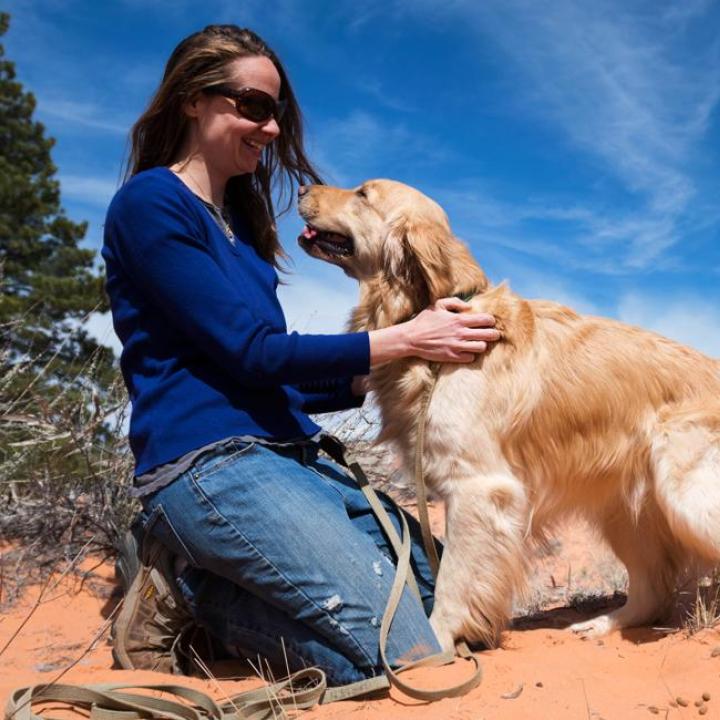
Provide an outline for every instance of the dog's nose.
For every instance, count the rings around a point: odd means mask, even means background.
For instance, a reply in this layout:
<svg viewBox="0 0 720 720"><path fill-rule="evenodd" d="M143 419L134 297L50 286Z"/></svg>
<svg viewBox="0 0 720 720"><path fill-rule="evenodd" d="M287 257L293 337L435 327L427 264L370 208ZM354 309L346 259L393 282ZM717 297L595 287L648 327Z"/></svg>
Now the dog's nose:
<svg viewBox="0 0 720 720"><path fill-rule="evenodd" d="M311 186L301 185L298 188L298 196L301 197L306 194L309 190Z"/></svg>

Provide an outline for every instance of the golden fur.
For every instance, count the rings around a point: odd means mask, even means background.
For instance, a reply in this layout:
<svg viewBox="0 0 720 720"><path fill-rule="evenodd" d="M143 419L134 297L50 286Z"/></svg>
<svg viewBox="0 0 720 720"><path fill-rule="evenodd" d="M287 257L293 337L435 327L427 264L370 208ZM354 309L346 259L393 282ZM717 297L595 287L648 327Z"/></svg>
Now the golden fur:
<svg viewBox="0 0 720 720"><path fill-rule="evenodd" d="M453 236L442 208L418 191L393 181L375 180L352 191L314 185L300 198L300 212L312 227L353 238L354 254L340 257L300 238L308 253L338 265L360 282L360 301L352 316L351 329L370 330L398 323L439 298L474 290L473 309L494 315L503 338L470 365L443 364L429 410L424 461L427 482L446 502L447 535L431 622L445 648L460 638L495 645L510 614L512 597L523 590L528 539L544 537L542 532L564 515L579 513L600 531L629 572L629 592L625 606L572 629L598 633L653 621L668 609L679 574L704 562L716 563L720 558L720 363L686 347L649 332L608 319L580 315L554 302L524 300L504 285L492 287L464 245ZM419 407L432 379L428 363L416 358L389 363L374 370L370 379L382 412L382 438L397 442L407 467L412 467Z"/></svg>

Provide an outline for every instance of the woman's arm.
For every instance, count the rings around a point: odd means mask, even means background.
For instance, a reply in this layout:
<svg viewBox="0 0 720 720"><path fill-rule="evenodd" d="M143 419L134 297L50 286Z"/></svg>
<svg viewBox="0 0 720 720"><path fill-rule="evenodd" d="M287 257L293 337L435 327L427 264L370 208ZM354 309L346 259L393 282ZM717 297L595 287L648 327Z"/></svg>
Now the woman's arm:
<svg viewBox="0 0 720 720"><path fill-rule="evenodd" d="M290 333L256 314L248 305L244 268L238 263L236 277L230 278L222 271L206 245L200 223L190 203L173 188L155 178L155 182L130 182L118 194L111 205L106 222L104 255L110 271L111 263L140 293L148 306L142 311L155 313L187 340L188 345L199 348L241 384L266 387L363 374L369 372L369 342L367 333L352 333L340 335L302 335Z"/></svg>

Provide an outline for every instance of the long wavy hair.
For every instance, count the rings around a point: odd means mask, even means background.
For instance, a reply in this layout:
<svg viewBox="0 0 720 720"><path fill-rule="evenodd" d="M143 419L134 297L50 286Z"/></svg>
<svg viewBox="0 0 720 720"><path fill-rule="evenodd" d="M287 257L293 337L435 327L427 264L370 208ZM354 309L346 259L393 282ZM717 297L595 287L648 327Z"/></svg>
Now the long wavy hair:
<svg viewBox="0 0 720 720"><path fill-rule="evenodd" d="M124 173L125 180L142 171L156 166L168 166L177 160L190 123L182 107L206 87L229 81L228 64L239 57L264 56L272 61L281 79L280 97L288 103L279 124L281 132L277 139L266 147L254 173L235 176L227 184L225 202L249 222L256 248L264 259L279 267L279 260L288 257L279 242L274 218L273 191L281 200L288 198L281 212L285 212L291 207L293 184L322 183L320 176L306 157L303 142L303 122L301 112L284 68L276 55L259 36L250 30L233 25L210 25L180 41L167 62L161 83L145 111L131 128L130 149Z"/></svg>

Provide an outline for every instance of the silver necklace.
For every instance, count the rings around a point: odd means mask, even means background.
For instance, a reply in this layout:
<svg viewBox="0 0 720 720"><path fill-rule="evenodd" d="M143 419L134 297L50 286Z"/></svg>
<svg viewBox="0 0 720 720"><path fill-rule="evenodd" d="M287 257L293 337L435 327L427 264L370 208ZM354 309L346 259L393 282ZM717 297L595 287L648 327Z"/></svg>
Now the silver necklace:
<svg viewBox="0 0 720 720"><path fill-rule="evenodd" d="M233 244L235 243L235 238L233 230L227 218L228 213L225 206L218 206L211 201L206 199L200 190L200 186L192 174L186 169L187 177L191 180L196 189L192 191L203 203L210 214L220 227L229 241ZM173 170L174 173L179 176L178 172Z"/></svg>

